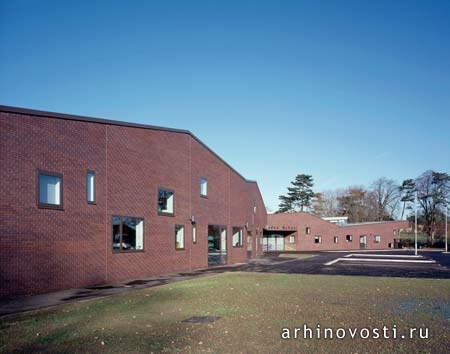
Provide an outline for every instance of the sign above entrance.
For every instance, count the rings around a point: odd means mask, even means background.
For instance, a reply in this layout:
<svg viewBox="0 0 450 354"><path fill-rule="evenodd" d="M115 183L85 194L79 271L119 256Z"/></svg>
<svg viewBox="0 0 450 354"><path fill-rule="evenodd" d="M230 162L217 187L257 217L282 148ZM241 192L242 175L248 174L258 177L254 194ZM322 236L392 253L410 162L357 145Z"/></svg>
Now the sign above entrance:
<svg viewBox="0 0 450 354"><path fill-rule="evenodd" d="M265 227L266 230L270 230L285 231L297 231L297 226L289 225L276 226L274 225L269 225Z"/></svg>

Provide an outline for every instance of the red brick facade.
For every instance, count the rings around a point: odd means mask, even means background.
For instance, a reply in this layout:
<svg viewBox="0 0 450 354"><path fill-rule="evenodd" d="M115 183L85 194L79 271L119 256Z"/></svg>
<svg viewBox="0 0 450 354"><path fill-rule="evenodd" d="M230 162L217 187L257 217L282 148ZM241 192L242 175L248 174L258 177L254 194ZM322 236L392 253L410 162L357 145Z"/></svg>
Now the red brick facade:
<svg viewBox="0 0 450 354"><path fill-rule="evenodd" d="M394 240L397 236L398 230L404 230L409 228L409 221L403 221L381 222L372 223L350 224L343 226L338 226L311 214L303 212L304 213L268 214L268 224L265 231L265 236L280 234L284 235L284 250L293 251L312 251L335 250L354 250L362 248L360 244L360 237L365 235L365 245L364 249L386 249L394 246ZM351 241L347 239L347 235L351 236ZM293 239L289 238L293 235Z"/></svg>
<svg viewBox="0 0 450 354"><path fill-rule="evenodd" d="M257 183L246 180L189 132L110 121L6 107L0 107L0 177L2 182L0 189L0 284L0 295L33 294L174 272L208 267L208 225L223 225L227 231L227 263L244 262L248 255L254 256L261 251L260 238L267 221L266 211ZM118 252L112 250L112 219L114 215L144 218L144 251ZM63 210L40 208L37 204L38 170L60 173L63 178ZM174 216L159 215L157 211L158 187L174 190ZM95 171L95 205L86 201L86 172ZM176 224L184 225L185 246L183 250L175 250L174 229ZM242 247L232 247L232 227L241 227L244 232ZM200 177L208 179L208 194L206 198L200 195ZM191 216L195 216L198 243L192 242Z"/></svg>

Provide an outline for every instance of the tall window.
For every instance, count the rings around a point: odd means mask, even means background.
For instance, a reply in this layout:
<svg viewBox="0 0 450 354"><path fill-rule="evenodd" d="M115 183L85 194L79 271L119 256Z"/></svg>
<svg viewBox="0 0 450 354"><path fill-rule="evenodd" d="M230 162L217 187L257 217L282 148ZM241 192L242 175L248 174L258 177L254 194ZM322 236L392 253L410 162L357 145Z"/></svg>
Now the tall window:
<svg viewBox="0 0 450 354"><path fill-rule="evenodd" d="M120 216L113 216L112 219L113 245L112 243L113 250L118 251L138 251L143 250L143 228L144 220L141 218L130 217Z"/></svg>
<svg viewBox="0 0 450 354"><path fill-rule="evenodd" d="M289 242L290 244L294 244L295 242L295 236L291 235L289 238Z"/></svg>
<svg viewBox="0 0 450 354"><path fill-rule="evenodd" d="M208 193L208 180L206 178L202 177L200 179L200 195L203 197L207 197Z"/></svg>
<svg viewBox="0 0 450 354"><path fill-rule="evenodd" d="M87 174L87 179L86 183L87 187L87 202L90 203L94 204L95 202L95 172L91 171L88 171Z"/></svg>
<svg viewBox="0 0 450 354"><path fill-rule="evenodd" d="M232 242L233 247L242 247L243 243L243 235L242 228L238 227L233 227L233 231Z"/></svg>
<svg viewBox="0 0 450 354"><path fill-rule="evenodd" d="M311 234L311 228L310 227L306 227L306 234L309 235Z"/></svg>
<svg viewBox="0 0 450 354"><path fill-rule="evenodd" d="M184 249L184 225L175 225L175 247L177 250Z"/></svg>
<svg viewBox="0 0 450 354"><path fill-rule="evenodd" d="M158 192L158 213L164 215L173 215L174 213L174 192L170 190L164 189L159 189Z"/></svg>
<svg viewBox="0 0 450 354"><path fill-rule="evenodd" d="M62 187L63 183L63 178L61 174L50 172L38 171L37 194L38 198L38 206L43 207L54 208L58 208L62 209L63 205L63 191Z"/></svg>
<svg viewBox="0 0 450 354"><path fill-rule="evenodd" d="M334 236L334 242L335 244L339 243L339 236Z"/></svg>
<svg viewBox="0 0 450 354"><path fill-rule="evenodd" d="M197 237L196 228L196 224L193 224L192 227L192 241L195 245L197 242Z"/></svg>

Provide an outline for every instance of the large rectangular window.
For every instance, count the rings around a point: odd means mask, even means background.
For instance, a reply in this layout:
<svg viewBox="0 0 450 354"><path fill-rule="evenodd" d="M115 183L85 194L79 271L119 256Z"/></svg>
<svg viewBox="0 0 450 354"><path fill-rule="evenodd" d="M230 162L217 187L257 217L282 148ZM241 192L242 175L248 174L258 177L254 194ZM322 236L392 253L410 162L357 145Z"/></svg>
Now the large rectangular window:
<svg viewBox="0 0 450 354"><path fill-rule="evenodd" d="M381 243L381 236L379 235L374 235L374 243Z"/></svg>
<svg viewBox="0 0 450 354"><path fill-rule="evenodd" d="M174 213L174 191L160 188L159 190L158 188L158 213L162 215L173 215Z"/></svg>
<svg viewBox="0 0 450 354"><path fill-rule="evenodd" d="M87 190L86 188L87 196L87 202L93 204L95 204L96 200L95 199L95 172L91 171L88 171L87 173L86 182Z"/></svg>
<svg viewBox="0 0 450 354"><path fill-rule="evenodd" d="M178 250L184 249L184 225L175 225L175 248Z"/></svg>
<svg viewBox="0 0 450 354"><path fill-rule="evenodd" d="M208 193L208 180L206 178L202 177L200 179L200 195L203 197L207 197Z"/></svg>
<svg viewBox="0 0 450 354"><path fill-rule="evenodd" d="M118 251L140 251L144 249L143 240L143 228L144 220L141 218L130 217L120 216L113 216L112 219L113 245L112 243L113 250Z"/></svg>
<svg viewBox="0 0 450 354"><path fill-rule="evenodd" d="M63 205L63 179L62 174L54 173L52 172L38 171L37 194L37 202L39 207L57 208L62 209Z"/></svg>
<svg viewBox="0 0 450 354"><path fill-rule="evenodd" d="M242 228L238 227L233 227L233 231L232 242L233 247L242 247L243 245L243 233Z"/></svg>

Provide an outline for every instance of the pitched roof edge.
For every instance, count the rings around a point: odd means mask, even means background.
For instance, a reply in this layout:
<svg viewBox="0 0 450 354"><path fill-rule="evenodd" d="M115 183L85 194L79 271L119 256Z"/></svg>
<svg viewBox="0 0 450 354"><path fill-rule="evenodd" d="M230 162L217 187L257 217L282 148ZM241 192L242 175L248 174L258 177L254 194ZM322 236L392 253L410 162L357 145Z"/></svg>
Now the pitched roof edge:
<svg viewBox="0 0 450 354"><path fill-rule="evenodd" d="M188 130L179 129L135 123L101 118L97 118L86 116L76 115L54 112L32 109L10 106L4 105L0 105L0 112L13 113L17 114L37 116L47 118L52 118L85 122L110 125L122 126L136 128L170 132L190 135L194 139L198 142L234 172L242 179L246 182L251 182L258 183L255 181L247 179L209 147L196 136Z"/></svg>

